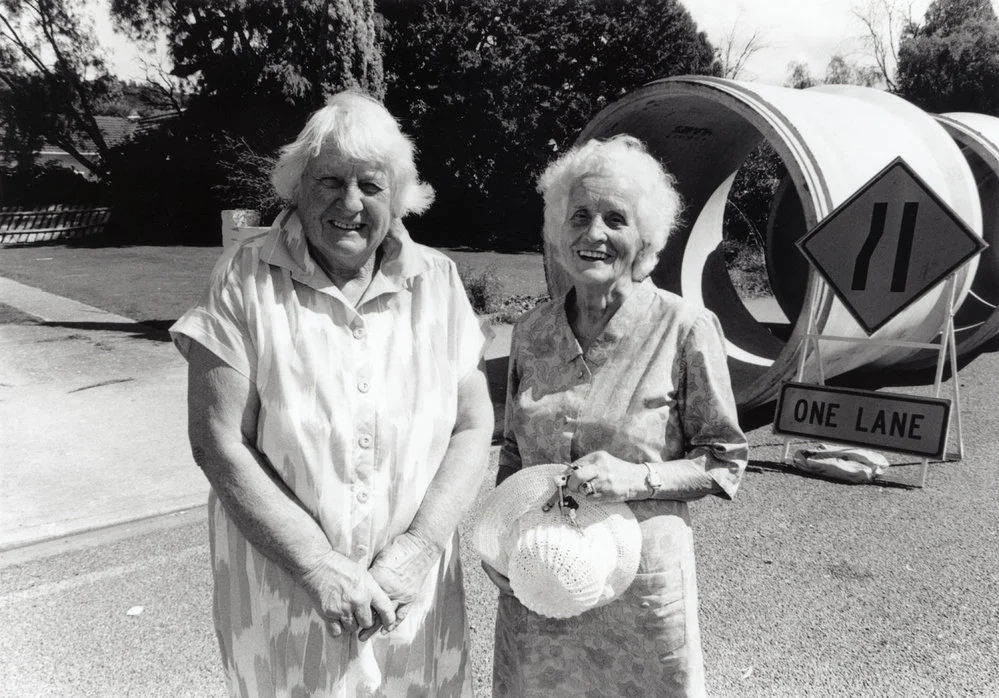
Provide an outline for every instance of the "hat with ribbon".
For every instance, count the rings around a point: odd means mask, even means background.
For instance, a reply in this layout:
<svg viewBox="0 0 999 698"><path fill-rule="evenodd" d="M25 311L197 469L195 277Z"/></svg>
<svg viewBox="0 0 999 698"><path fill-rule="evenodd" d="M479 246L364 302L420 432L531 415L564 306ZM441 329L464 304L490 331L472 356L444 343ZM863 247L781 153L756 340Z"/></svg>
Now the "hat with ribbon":
<svg viewBox="0 0 999 698"><path fill-rule="evenodd" d="M507 577L517 598L534 612L553 618L567 618L608 603L625 591L633 580L638 568L642 541L639 523L626 503L595 501L589 498L557 497L558 506L545 507L560 489L560 479L566 471L566 465L549 464L522 468L489 493L473 531L472 544L485 562Z"/></svg>

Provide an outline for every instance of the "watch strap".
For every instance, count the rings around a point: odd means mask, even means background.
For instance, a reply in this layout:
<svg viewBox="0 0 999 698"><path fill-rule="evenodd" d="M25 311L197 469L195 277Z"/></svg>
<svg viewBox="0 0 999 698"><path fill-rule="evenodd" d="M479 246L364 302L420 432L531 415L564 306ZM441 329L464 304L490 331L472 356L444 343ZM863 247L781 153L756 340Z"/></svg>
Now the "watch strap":
<svg viewBox="0 0 999 698"><path fill-rule="evenodd" d="M659 475L649 462L642 463L646 467L647 473L645 481L647 485L652 491L652 496L656 495L662 487L662 482Z"/></svg>

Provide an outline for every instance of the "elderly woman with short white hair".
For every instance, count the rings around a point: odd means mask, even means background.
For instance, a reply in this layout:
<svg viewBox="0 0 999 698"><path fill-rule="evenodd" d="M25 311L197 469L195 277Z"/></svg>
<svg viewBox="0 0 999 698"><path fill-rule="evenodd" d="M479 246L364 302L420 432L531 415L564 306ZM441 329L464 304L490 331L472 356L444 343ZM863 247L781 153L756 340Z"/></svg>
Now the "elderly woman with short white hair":
<svg viewBox="0 0 999 698"><path fill-rule="evenodd" d="M497 617L493 696L704 696L704 675L697 611L697 591L688 502L707 495L734 496L747 462L747 440L739 427L720 325L712 313L654 285L649 277L679 216L681 203L672 178L633 136L619 135L604 141L592 140L568 152L548 168L538 183L545 202L544 237L551 255L573 282L568 293L528 312L515 326L510 357L504 444L500 454L498 483L521 468L542 464L565 463L564 486L576 496L628 504L641 526L642 547L638 573L628 590L608 604L567 619L546 618L523 606L501 573L484 565L501 592Z"/></svg>
<svg viewBox="0 0 999 698"><path fill-rule="evenodd" d="M231 696L471 695L468 637L456 527L478 488L487 463L493 416L481 359L485 339L450 259L411 241L400 219L431 204L433 189L418 180L412 144L382 105L358 93L339 93L310 118L297 140L284 148L272 176L277 193L293 202L268 232L236 246L219 260L204 298L172 327L173 338L189 363L189 431L194 458L211 483L209 514L215 625Z"/></svg>

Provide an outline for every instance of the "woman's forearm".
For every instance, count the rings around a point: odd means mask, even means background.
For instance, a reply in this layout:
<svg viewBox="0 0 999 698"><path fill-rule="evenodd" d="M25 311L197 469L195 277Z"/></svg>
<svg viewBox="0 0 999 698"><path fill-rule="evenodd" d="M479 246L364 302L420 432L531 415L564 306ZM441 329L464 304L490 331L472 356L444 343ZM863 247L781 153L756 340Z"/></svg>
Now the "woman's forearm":
<svg viewBox="0 0 999 698"><path fill-rule="evenodd" d="M478 494L489 459L489 450L493 428L493 413L484 371L480 369L463 380L459 390L459 402L458 419L447 450L410 527L410 532L443 551L460 521Z"/></svg>
<svg viewBox="0 0 999 698"><path fill-rule="evenodd" d="M335 554L319 525L275 472L265 457L257 451L254 445L259 407L259 399L252 383L202 346L193 344L189 358L189 436L194 457L229 515L246 538L265 555L298 580Z"/></svg>
<svg viewBox="0 0 999 698"><path fill-rule="evenodd" d="M661 484L654 492L649 486L647 498L671 500L691 501L705 496L722 494L723 490L713 478L707 473L703 467L687 459L678 459L672 461L652 463L648 464L658 476Z"/></svg>
<svg viewBox="0 0 999 698"><path fill-rule="evenodd" d="M323 531L297 498L277 476L265 458L248 445L239 444L193 446L195 460L202 469L227 513L250 543L295 579L301 581L305 575L317 568L321 562L339 554L333 551Z"/></svg>

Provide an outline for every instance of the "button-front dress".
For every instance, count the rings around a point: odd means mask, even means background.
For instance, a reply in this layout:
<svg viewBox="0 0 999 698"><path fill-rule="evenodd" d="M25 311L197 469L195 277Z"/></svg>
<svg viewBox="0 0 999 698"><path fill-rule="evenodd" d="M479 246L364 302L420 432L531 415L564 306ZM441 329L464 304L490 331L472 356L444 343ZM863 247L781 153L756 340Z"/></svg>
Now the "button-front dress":
<svg viewBox="0 0 999 698"><path fill-rule="evenodd" d="M645 280L637 285L584 354L570 327L565 312L566 297L537 307L522 318L514 328L510 361L504 442L499 465L512 469L547 463L570 463L589 453L604 450L624 460L637 463L689 459L718 483L726 497L734 496L747 462L747 441L739 426L728 372L721 328L713 314ZM494 697L703 696L704 672L697 612L697 588L688 505L684 502L657 499L628 502L640 523L643 539L641 559L636 579L622 596L607 605L566 620L548 619L527 609L515 597L501 594L497 613L494 660Z"/></svg>
<svg viewBox="0 0 999 698"><path fill-rule="evenodd" d="M477 367L485 339L450 259L415 243L402 231L393 231L382 244L382 260L370 286L354 308L311 259L297 214L288 210L270 231L226 252L216 266L204 298L171 328L175 342L186 357L192 341L202 344L252 383L261 398L255 445L325 533L333 549L368 567L380 550L409 527L444 456L456 420L458 383ZM360 642L355 632L333 637L304 589L247 541L214 494L209 499L215 623L230 694L237 696L471 696L471 683L461 567L455 535L403 622L391 633Z"/></svg>

